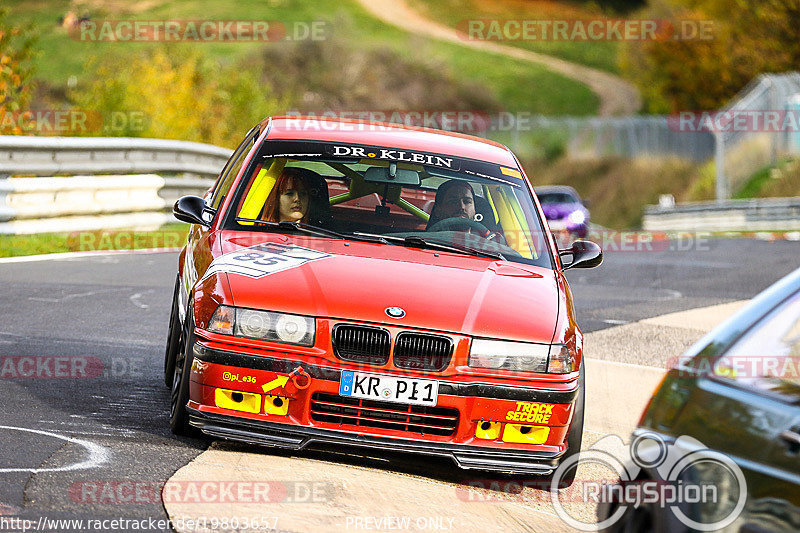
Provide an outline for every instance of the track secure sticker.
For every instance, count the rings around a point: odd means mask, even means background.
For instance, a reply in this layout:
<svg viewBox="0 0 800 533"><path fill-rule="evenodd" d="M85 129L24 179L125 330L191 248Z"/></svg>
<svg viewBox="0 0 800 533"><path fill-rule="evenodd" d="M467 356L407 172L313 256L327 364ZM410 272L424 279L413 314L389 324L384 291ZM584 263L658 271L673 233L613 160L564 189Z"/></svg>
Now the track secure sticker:
<svg viewBox="0 0 800 533"><path fill-rule="evenodd" d="M553 404L548 404L524 402L516 402L516 410L509 410L506 414L506 420L511 421L525 422L545 424L549 423L550 418L552 414Z"/></svg>
<svg viewBox="0 0 800 533"><path fill-rule="evenodd" d="M298 267L310 261L332 257L328 254L318 251L292 245L268 244L263 244L255 246L244 248L222 255L214 260L205 273L201 281L216 273L223 272L231 274L237 274L254 278L260 278L264 276L285 270Z"/></svg>

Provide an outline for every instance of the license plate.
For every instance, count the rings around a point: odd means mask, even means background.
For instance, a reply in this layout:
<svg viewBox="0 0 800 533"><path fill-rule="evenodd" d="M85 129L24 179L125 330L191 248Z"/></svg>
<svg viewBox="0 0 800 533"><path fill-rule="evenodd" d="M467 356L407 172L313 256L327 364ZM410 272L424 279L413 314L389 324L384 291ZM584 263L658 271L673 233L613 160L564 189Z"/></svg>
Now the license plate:
<svg viewBox="0 0 800 533"><path fill-rule="evenodd" d="M343 396L408 404L435 406L437 402L439 382L435 380L399 377L352 371L343 371L341 375L339 394Z"/></svg>

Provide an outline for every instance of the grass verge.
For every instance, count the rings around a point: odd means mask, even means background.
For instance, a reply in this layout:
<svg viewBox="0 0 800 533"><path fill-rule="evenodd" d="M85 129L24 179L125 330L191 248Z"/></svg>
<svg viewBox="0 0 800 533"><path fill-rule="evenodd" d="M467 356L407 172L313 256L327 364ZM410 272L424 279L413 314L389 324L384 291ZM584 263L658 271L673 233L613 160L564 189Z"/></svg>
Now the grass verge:
<svg viewBox="0 0 800 533"><path fill-rule="evenodd" d="M138 249L152 249L181 247L185 243L189 226L181 223L172 223L150 231L135 230L129 229L86 231L67 233L55 233L20 235L0 235L0 257L11 257L70 252L95 251L118 251Z"/></svg>

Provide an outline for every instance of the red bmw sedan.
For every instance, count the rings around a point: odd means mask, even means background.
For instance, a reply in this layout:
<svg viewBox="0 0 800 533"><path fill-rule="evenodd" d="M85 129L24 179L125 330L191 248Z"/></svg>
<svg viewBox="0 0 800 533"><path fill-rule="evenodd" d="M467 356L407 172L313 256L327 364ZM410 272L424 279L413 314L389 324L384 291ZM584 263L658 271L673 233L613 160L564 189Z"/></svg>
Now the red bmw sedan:
<svg viewBox="0 0 800 533"><path fill-rule="evenodd" d="M193 225L180 255L165 360L165 381L171 389L171 430L295 450L312 445L374 448L449 457L461 468L548 476L564 458L580 449L584 401L582 342L564 269L599 266L603 256L598 246L583 240L560 252L546 225L540 205L516 157L503 145L465 135L400 125L300 117L272 117L250 130L204 198L186 196L175 202L174 216Z"/></svg>

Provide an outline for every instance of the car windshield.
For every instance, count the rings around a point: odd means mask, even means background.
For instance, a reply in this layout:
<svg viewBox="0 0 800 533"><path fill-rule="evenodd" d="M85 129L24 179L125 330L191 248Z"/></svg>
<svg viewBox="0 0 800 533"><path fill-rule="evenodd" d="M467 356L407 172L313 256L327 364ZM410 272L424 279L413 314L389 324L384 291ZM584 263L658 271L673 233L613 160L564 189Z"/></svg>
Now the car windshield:
<svg viewBox="0 0 800 533"><path fill-rule="evenodd" d="M783 396L793 402L800 402L800 323L800 293L796 293L770 313L738 340L717 362L714 369L716 375L735 379L739 382Z"/></svg>
<svg viewBox="0 0 800 533"><path fill-rule="evenodd" d="M519 170L485 162L455 158L445 155L378 147L359 147L295 141L266 141L253 160L239 184L225 219L224 228L251 231L306 232L325 237L370 240L388 244L432 248L553 268L541 220Z"/></svg>
<svg viewBox="0 0 800 533"><path fill-rule="evenodd" d="M558 192L551 193L537 193L537 196L542 204L551 204L574 203L578 201L575 197L568 193Z"/></svg>

